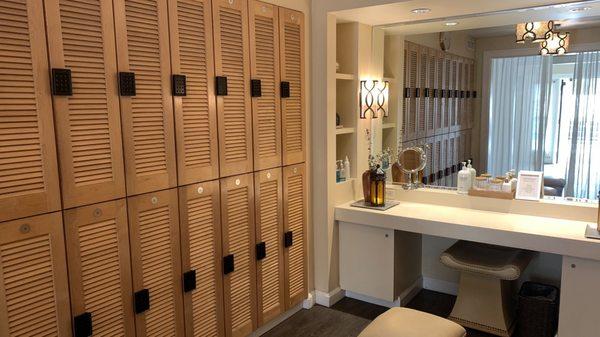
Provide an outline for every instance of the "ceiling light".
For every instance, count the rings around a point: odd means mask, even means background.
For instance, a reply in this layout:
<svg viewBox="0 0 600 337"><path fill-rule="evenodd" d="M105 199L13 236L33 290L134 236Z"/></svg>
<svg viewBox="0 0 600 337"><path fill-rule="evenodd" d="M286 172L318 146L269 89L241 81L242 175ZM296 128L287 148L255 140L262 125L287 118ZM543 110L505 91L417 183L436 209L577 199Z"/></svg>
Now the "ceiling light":
<svg viewBox="0 0 600 337"><path fill-rule="evenodd" d="M582 12L592 9L589 7L576 7L578 8L574 8L570 9L570 12L576 13L578 12Z"/></svg>
<svg viewBox="0 0 600 337"><path fill-rule="evenodd" d="M540 52L541 55L561 55L566 53L568 49L569 45L569 41L570 33L566 32L561 33L551 33L548 38L541 42L540 47L541 47Z"/></svg>
<svg viewBox="0 0 600 337"><path fill-rule="evenodd" d="M422 14L431 12L431 9L429 8L418 8L411 10L412 13L417 14Z"/></svg>
<svg viewBox="0 0 600 337"><path fill-rule="evenodd" d="M536 43L544 41L549 34L553 31L554 21L543 21L541 22L533 22L521 23L517 25L516 30L516 43L522 43L528 41Z"/></svg>
<svg viewBox="0 0 600 337"><path fill-rule="evenodd" d="M449 26L454 26L458 25L458 22L445 22L444 25Z"/></svg>

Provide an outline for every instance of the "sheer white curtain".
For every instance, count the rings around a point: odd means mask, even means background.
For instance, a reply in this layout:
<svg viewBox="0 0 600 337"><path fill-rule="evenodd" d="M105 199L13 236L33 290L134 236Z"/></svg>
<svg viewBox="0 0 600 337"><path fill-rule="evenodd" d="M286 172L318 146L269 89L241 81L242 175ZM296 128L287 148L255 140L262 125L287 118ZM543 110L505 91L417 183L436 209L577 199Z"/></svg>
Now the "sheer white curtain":
<svg viewBox="0 0 600 337"><path fill-rule="evenodd" d="M489 121L488 172L494 175L502 175L510 169L523 170L542 170L544 159L544 143L552 78L552 57L532 56L519 56L521 57L493 58L491 64L491 74L489 112Z"/></svg>
<svg viewBox="0 0 600 337"><path fill-rule="evenodd" d="M585 52L577 54L574 77L573 88L575 100L575 107L573 116L570 122L570 157L567 173L566 195L582 198L596 199L600 184L600 52Z"/></svg>

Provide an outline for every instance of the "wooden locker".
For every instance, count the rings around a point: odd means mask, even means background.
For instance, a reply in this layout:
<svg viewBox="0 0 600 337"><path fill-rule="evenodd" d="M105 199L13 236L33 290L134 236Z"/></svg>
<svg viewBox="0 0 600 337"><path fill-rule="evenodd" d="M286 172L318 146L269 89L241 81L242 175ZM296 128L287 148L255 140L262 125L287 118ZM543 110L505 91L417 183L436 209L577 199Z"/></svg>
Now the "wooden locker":
<svg viewBox="0 0 600 337"><path fill-rule="evenodd" d="M419 62L418 46L412 43L406 42L405 47L405 94L404 133L406 136L404 140L407 141L413 140L417 138L417 112L418 106L417 102L418 84L418 60Z"/></svg>
<svg viewBox="0 0 600 337"><path fill-rule="evenodd" d="M307 241L307 188L306 169L304 164L289 166L283 168L283 196L284 242L285 280L286 308L289 309L302 302L308 296L307 273L307 254L308 250Z"/></svg>
<svg viewBox="0 0 600 337"><path fill-rule="evenodd" d="M64 208L70 208L125 197L125 185L117 81L117 71L112 3L108 1L92 0L47 0L45 6L48 39L52 42L49 50L50 68L65 68L71 70L72 84L72 96L54 95L53 101L60 169L62 197Z"/></svg>
<svg viewBox="0 0 600 337"><path fill-rule="evenodd" d="M426 136L430 137L435 135L436 109L436 99L434 95L436 85L437 63L437 53L434 49L430 49L427 58L427 82L425 95L426 105Z"/></svg>
<svg viewBox="0 0 600 337"><path fill-rule="evenodd" d="M453 158L447 164L450 169L450 174L447 178L447 186L456 187L457 185L457 175L456 177L458 167L456 159L458 157L456 149L458 148L458 139L455 134L451 134L448 138L448 150L451 155L450 158Z"/></svg>
<svg viewBox="0 0 600 337"><path fill-rule="evenodd" d="M305 43L304 39L305 31L304 13L280 7L279 11L280 53L281 75L282 86L288 82L288 95L281 94L286 97L281 98L283 157L283 165L289 165L304 162L306 155L306 132L305 95Z"/></svg>
<svg viewBox="0 0 600 337"><path fill-rule="evenodd" d="M248 335L257 328L256 263L254 214L254 197L253 174L248 174L221 179L222 246L223 256L225 324L226 336L231 337L240 337Z"/></svg>
<svg viewBox="0 0 600 337"><path fill-rule="evenodd" d="M452 71L452 63L450 55L446 54L444 56L445 68L445 72L444 76L445 82L445 98L444 98L446 109L445 109L443 129L442 135L451 131L452 117L454 113L453 97Z"/></svg>
<svg viewBox="0 0 600 337"><path fill-rule="evenodd" d="M60 210L61 206L51 99L44 21L44 9L41 1L33 0L7 0L0 3L0 99L0 177L0 221Z"/></svg>
<svg viewBox="0 0 600 337"><path fill-rule="evenodd" d="M249 7L251 78L253 82L259 84L260 92L253 93L252 98L254 154L254 170L261 170L281 166L282 159L280 83L279 50L279 21L278 8L273 5L254 0L250 0Z"/></svg>
<svg viewBox="0 0 600 337"><path fill-rule="evenodd" d="M177 189L171 189L127 198L129 222L134 298L139 299L142 304L148 297L143 295L146 289L149 294L149 307L146 311L143 306L134 305L136 314L136 335L149 337L184 336L184 325L182 291L182 282L178 206Z"/></svg>
<svg viewBox="0 0 600 337"><path fill-rule="evenodd" d="M214 94L214 64L211 4L209 0L168 0L169 10L171 57L172 74L185 76L185 95L178 93L173 96L177 157L178 182L180 186L219 178L216 104ZM176 85L174 77L171 81Z"/></svg>
<svg viewBox="0 0 600 337"><path fill-rule="evenodd" d="M190 282L188 289L184 282L184 293L186 336L191 337L224 337L223 300L221 253L220 190L218 181L210 181L179 188L180 227L181 231L182 261L185 283L188 277L195 281L195 289Z"/></svg>
<svg viewBox="0 0 600 337"><path fill-rule="evenodd" d="M459 74L459 57L451 55L452 69L451 78L453 89L453 97L452 101L453 109L451 117L451 125L450 132L454 132L458 130L459 123L458 119L460 106L459 102L460 102Z"/></svg>
<svg viewBox="0 0 600 337"><path fill-rule="evenodd" d="M166 0L113 0L114 6L118 69L123 76L120 101L126 177L127 195L133 195L170 188L177 185L177 181L171 86L170 54L167 4ZM127 74L134 74L135 92L130 91L131 78Z"/></svg>
<svg viewBox="0 0 600 337"><path fill-rule="evenodd" d="M0 336L47 336L68 337L72 336L66 261L61 213L57 212L3 223L0 226Z"/></svg>
<svg viewBox="0 0 600 337"><path fill-rule="evenodd" d="M444 53L439 50L436 54L436 73L435 78L436 82L435 91L436 89L434 120L434 125L435 135L439 135L443 133L443 121L446 107L444 98L444 90L445 86L444 75L445 66L444 57Z"/></svg>
<svg viewBox="0 0 600 337"><path fill-rule="evenodd" d="M75 321L85 318L85 315L90 314L94 336L135 336L135 330L133 312L132 281L127 214L127 208L125 199L116 200L68 210L64 211L65 233L66 237L72 313Z"/></svg>
<svg viewBox="0 0 600 337"><path fill-rule="evenodd" d="M276 317L285 310L283 245L282 240L283 235L282 182L281 168L276 168L254 173L255 189L256 240L257 244L257 251L264 249L265 257L257 257L258 325L261 326Z"/></svg>
<svg viewBox="0 0 600 337"><path fill-rule="evenodd" d="M219 145L219 153L220 175L224 177L253 171L252 114L250 92L250 68L248 22L248 5L247 0L212 0L214 41L215 71L217 85L226 89L220 93L217 89L217 106ZM225 87L221 86L224 77Z"/></svg>
<svg viewBox="0 0 600 337"><path fill-rule="evenodd" d="M418 46L417 78L417 82L416 86L417 90L417 131L416 138L422 138L427 136L427 101L426 94L428 75L429 71L428 62L429 48L422 46Z"/></svg>
<svg viewBox="0 0 600 337"><path fill-rule="evenodd" d="M442 148L442 136L436 136L434 140L434 146L432 151L434 158L433 160L435 169L434 174L436 175L436 179L435 186L443 186L443 172L445 164L444 161L445 155Z"/></svg>

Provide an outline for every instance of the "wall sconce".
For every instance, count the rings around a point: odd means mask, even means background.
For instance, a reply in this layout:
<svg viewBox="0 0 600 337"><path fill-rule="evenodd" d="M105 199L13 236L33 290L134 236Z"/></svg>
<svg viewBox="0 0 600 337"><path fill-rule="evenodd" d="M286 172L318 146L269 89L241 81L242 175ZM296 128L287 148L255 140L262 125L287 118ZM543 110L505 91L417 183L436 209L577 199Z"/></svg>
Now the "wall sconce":
<svg viewBox="0 0 600 337"><path fill-rule="evenodd" d="M540 54L543 55L561 55L566 53L568 49L569 45L570 33L565 32L563 33L551 33L545 40L541 42L540 47L541 45Z"/></svg>
<svg viewBox="0 0 600 337"><path fill-rule="evenodd" d="M387 81L383 81L379 87L379 91L377 99L377 106L378 104L377 112L382 111L382 115L385 117L389 116L388 108L389 86L389 82Z"/></svg>
<svg viewBox="0 0 600 337"><path fill-rule="evenodd" d="M517 25L516 30L516 43L525 43L525 41L529 41L535 43L541 42L546 39L549 34L552 33L554 26L554 21L543 21L539 22L533 22L521 23Z"/></svg>
<svg viewBox="0 0 600 337"><path fill-rule="evenodd" d="M360 83L360 119L366 119L366 115L370 112L373 118L377 118L377 114L373 107L376 103L376 97L378 97L377 88L378 80L361 80Z"/></svg>

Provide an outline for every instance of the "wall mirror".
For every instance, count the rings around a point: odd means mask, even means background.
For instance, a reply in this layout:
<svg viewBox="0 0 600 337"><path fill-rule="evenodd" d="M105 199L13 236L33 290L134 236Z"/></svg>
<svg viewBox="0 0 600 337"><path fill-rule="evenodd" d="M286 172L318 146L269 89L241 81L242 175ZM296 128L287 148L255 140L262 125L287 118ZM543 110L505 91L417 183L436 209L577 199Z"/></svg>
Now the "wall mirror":
<svg viewBox="0 0 600 337"><path fill-rule="evenodd" d="M426 166L427 158L424 148L417 146L403 149L399 152L397 164L393 169L401 172L396 172L394 181L401 183L404 189L415 189L422 185L421 176L423 171ZM398 173L404 174L406 176L402 176Z"/></svg>
<svg viewBox="0 0 600 337"><path fill-rule="evenodd" d="M595 200L600 189L600 64L600 1L591 1L584 4L579 3L451 18L440 21L421 21L377 27L384 32L383 55L383 77L390 81L389 116L373 126L374 134L380 135L376 140L382 149L389 148L396 152L400 161L411 156L401 150L424 146L426 165L417 176L421 183L440 188L452 188L457 186L457 174L463 162L471 161L478 174L488 173L495 177L504 175L509 171L531 170L544 172L544 193L546 197Z"/></svg>

